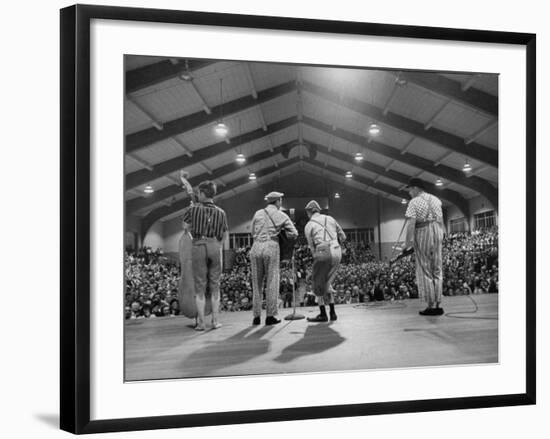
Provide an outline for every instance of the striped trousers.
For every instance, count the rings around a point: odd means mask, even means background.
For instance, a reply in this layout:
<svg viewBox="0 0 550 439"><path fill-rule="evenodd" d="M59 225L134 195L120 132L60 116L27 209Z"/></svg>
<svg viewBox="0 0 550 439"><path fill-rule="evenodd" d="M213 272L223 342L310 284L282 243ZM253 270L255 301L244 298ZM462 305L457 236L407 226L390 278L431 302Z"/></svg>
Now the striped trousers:
<svg viewBox="0 0 550 439"><path fill-rule="evenodd" d="M416 281L420 297L424 299L429 304L433 304L441 302L443 282L442 261L442 252L443 232L437 222L431 222L425 226L415 230L414 248L415 254L416 276Z"/></svg>
<svg viewBox="0 0 550 439"><path fill-rule="evenodd" d="M280 248L278 242L271 240L265 241L255 241L250 252L252 278L253 300L253 316L258 318L261 314L263 290L264 290L264 279L266 283L266 312L267 316L275 316L278 314L277 299L279 294L280 282Z"/></svg>

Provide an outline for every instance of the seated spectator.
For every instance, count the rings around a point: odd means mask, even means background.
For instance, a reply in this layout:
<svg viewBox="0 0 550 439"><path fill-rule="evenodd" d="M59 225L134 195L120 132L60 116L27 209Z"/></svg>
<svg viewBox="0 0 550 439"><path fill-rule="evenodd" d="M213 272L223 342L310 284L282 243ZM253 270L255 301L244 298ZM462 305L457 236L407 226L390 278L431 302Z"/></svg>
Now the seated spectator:
<svg viewBox="0 0 550 439"><path fill-rule="evenodd" d="M333 281L336 303L355 303L367 300L392 300L418 297L418 290L415 281L414 255L404 258L390 266L386 260L378 261L367 244L348 241L343 244L342 262ZM156 316L179 315L178 286L180 273L178 262L172 262L158 249L144 248L135 252L127 251L125 255L125 319L150 318ZM448 235L443 241L443 295L498 293L498 230L493 228L488 230ZM301 236L295 248L294 273L290 262L281 263L281 280L280 299L284 306L292 306L294 287L298 301L301 306L316 306L316 297L311 293L312 285L311 280L312 254ZM233 266L222 273L220 281L221 297L220 307L222 311L251 310L252 297L250 270L249 247L236 249Z"/></svg>

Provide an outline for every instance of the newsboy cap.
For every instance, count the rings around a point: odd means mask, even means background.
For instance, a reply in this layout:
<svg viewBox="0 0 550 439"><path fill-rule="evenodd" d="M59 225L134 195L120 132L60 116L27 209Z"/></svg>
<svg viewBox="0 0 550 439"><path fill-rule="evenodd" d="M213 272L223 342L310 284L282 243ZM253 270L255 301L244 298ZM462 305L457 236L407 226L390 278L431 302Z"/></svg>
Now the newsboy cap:
<svg viewBox="0 0 550 439"><path fill-rule="evenodd" d="M265 196L265 200L269 202L277 200L283 197L284 195L285 194L280 192L274 191L271 192Z"/></svg>
<svg viewBox="0 0 550 439"><path fill-rule="evenodd" d="M306 210L321 212L321 208L319 204L314 200L309 201L305 207Z"/></svg>

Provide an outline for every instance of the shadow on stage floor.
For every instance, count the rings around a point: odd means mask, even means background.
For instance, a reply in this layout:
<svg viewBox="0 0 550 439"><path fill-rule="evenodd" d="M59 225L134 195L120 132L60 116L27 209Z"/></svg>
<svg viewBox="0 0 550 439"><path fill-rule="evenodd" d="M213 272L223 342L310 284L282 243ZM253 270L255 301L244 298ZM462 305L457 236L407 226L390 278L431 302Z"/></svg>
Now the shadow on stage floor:
<svg viewBox="0 0 550 439"><path fill-rule="evenodd" d="M261 338L272 330L274 326L265 326L253 332L253 328L247 328L225 339L209 341L207 345L191 353L181 364L182 370L197 369L202 369L205 374L210 374L220 367L225 367L235 365L246 362L267 353L269 349L270 341ZM223 359L223 362L212 362L213 358Z"/></svg>
<svg viewBox="0 0 550 439"><path fill-rule="evenodd" d="M306 320L285 320L274 326L252 326L252 312L223 313L219 316L223 327L213 330L207 323L207 331L199 332L192 330L193 320L182 317L125 322L125 381L161 379L236 376L281 373L299 373L347 370L478 364L498 362L498 295L481 295L475 297L475 311L471 300L466 297L448 297L445 302L445 315L436 317L421 316L417 313L424 306L419 300L407 300L398 304L386 303L382 305L341 305L337 307L338 321L323 323L313 323ZM307 317L314 317L318 310L314 307L299 309Z"/></svg>
<svg viewBox="0 0 550 439"><path fill-rule="evenodd" d="M343 343L346 339L333 329L331 327L332 323L327 324L313 324L307 328L302 338L283 349L280 355L273 360L282 363L287 363L299 357L320 353L327 351Z"/></svg>

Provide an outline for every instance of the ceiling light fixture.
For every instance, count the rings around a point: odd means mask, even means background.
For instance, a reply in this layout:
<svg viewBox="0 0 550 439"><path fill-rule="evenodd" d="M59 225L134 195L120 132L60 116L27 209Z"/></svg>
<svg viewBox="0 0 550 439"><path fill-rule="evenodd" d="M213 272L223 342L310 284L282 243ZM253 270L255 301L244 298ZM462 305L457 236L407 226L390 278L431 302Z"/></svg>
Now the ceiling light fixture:
<svg viewBox="0 0 550 439"><path fill-rule="evenodd" d="M256 174L254 173L250 173L249 176L249 180L254 181L252 180L256 180Z"/></svg>
<svg viewBox="0 0 550 439"><path fill-rule="evenodd" d="M228 132L228 128L227 127L223 121L221 121L217 123L214 129L216 134L221 137L225 137L226 136Z"/></svg>
<svg viewBox="0 0 550 439"><path fill-rule="evenodd" d="M345 177L349 179L353 177L351 176L353 176L351 171L347 171L345 175Z"/></svg>
<svg viewBox="0 0 550 439"><path fill-rule="evenodd" d="M468 161L466 161L464 165L462 170L465 172L470 172L472 171L472 167Z"/></svg>
<svg viewBox="0 0 550 439"><path fill-rule="evenodd" d="M403 198L401 202L401 204L405 205L406 203L407 205L407 200Z"/></svg>
<svg viewBox="0 0 550 439"><path fill-rule="evenodd" d="M229 131L227 126L223 121L223 78L220 78L220 118L214 129L215 132L217 136L223 137L227 136L228 132Z"/></svg>
<svg viewBox="0 0 550 439"><path fill-rule="evenodd" d="M180 74L180 78L185 81L189 82L193 80L194 79L189 68L188 61L189 60L185 60L185 69Z"/></svg>
<svg viewBox="0 0 550 439"><path fill-rule="evenodd" d="M374 122L370 124L368 130L369 134L374 136L378 135L381 131L380 126Z"/></svg>
<svg viewBox="0 0 550 439"><path fill-rule="evenodd" d="M246 159L246 158L243 153L238 153L235 159L237 163L241 164L245 163Z"/></svg>
<svg viewBox="0 0 550 439"><path fill-rule="evenodd" d="M145 186L144 191L145 194L152 194L154 191L153 187L149 184Z"/></svg>
<svg viewBox="0 0 550 439"><path fill-rule="evenodd" d="M334 196L334 198L339 199L340 197L340 195L337 191Z"/></svg>
<svg viewBox="0 0 550 439"><path fill-rule="evenodd" d="M361 152L357 152L355 155L355 160L359 162L363 160L364 158L363 154Z"/></svg>
<svg viewBox="0 0 550 439"><path fill-rule="evenodd" d="M435 183L436 186L441 187L443 184L442 180L439 178L438 178Z"/></svg>

